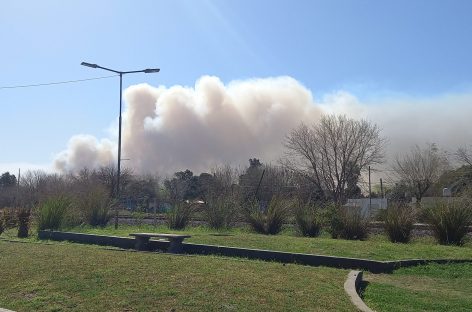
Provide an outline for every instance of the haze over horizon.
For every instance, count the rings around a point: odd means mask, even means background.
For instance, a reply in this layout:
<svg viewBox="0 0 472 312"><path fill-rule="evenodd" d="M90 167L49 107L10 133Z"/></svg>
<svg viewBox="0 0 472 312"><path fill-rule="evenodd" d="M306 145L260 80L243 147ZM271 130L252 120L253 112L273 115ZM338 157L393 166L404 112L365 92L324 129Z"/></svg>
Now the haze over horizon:
<svg viewBox="0 0 472 312"><path fill-rule="evenodd" d="M1 87L100 77L109 73L79 66L82 60L121 70L161 67L161 73L124 76L123 158L130 158L123 164L141 172L170 173L188 168L200 172L221 164L245 165L248 158L256 157L265 162L274 162L283 154L283 137L301 122L310 123L324 113L344 114L353 118L365 118L378 124L389 143L386 148L387 160L417 144L433 143L450 152L472 143L472 133L469 120L472 112L471 43L466 39L472 28L472 22L466 13L472 10L471 2L398 1L393 3L334 1L302 1L295 4L245 1L232 2L212 1L143 1L139 7L130 3L102 2L72 2L62 5L56 1L46 1L41 5L26 0L2 4L0 33L7 48L0 51L0 94L2 122L0 126L3 145L0 172L42 168L49 170L72 170L85 166L94 167L116 161L118 98L117 77L70 84L11 89ZM93 5L95 10L85 10Z"/></svg>

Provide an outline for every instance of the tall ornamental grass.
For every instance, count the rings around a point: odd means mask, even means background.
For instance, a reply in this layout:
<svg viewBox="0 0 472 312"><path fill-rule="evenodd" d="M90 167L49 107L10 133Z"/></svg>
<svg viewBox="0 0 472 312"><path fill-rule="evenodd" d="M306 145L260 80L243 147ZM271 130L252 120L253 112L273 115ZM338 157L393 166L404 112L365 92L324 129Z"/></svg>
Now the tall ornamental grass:
<svg viewBox="0 0 472 312"><path fill-rule="evenodd" d="M55 230L60 229L62 225L65 217L67 213L71 206L71 202L69 198L62 196L53 197L46 200L39 205L38 212L38 230Z"/></svg>
<svg viewBox="0 0 472 312"><path fill-rule="evenodd" d="M287 220L292 205L291 201L282 198L278 196L273 196L265 210L261 208L260 203L256 200L253 201L247 204L245 210L245 217L251 228L254 231L261 234L272 235L278 234L282 229L284 224Z"/></svg>
<svg viewBox="0 0 472 312"><path fill-rule="evenodd" d="M468 226L472 224L472 210L470 200L460 199L453 200L452 199L447 201L437 201L428 211L428 220L432 227L434 235L439 243L445 245L463 245L468 230Z"/></svg>
<svg viewBox="0 0 472 312"><path fill-rule="evenodd" d="M31 211L30 209L20 208L18 208L17 212L18 228L18 232L17 236L20 238L25 238L29 236L30 223Z"/></svg>
<svg viewBox="0 0 472 312"><path fill-rule="evenodd" d="M211 196L207 199L203 210L203 214L210 228L220 230L218 229L222 229L229 228L233 222L237 214L237 203L235 199L231 196L222 194L223 195L215 195Z"/></svg>
<svg viewBox="0 0 472 312"><path fill-rule="evenodd" d="M297 230L300 235L308 237L318 237L321 231L322 224L320 212L320 208L313 204L309 203L304 203L300 201L296 203L295 210L295 219Z"/></svg>
<svg viewBox="0 0 472 312"><path fill-rule="evenodd" d="M385 210L384 219L384 223L385 231L390 241L394 243L408 243L410 240L413 227L415 220L415 214L413 208L405 204L392 204Z"/></svg>
<svg viewBox="0 0 472 312"><path fill-rule="evenodd" d="M95 188L83 193L77 200L78 209L82 212L84 221L88 224L92 226L105 226L109 221L111 217L111 210L114 204L114 202L109 196L108 192L103 188Z"/></svg>
<svg viewBox="0 0 472 312"><path fill-rule="evenodd" d="M361 207L349 206L335 206L331 211L331 230L331 236L334 238L340 238L350 240L365 240L368 236L368 232L369 218L367 214L362 212Z"/></svg>
<svg viewBox="0 0 472 312"><path fill-rule="evenodd" d="M170 210L166 214L166 219L168 227L173 230L181 230L187 227L190 221L195 209L194 205L190 203L180 202L174 204Z"/></svg>

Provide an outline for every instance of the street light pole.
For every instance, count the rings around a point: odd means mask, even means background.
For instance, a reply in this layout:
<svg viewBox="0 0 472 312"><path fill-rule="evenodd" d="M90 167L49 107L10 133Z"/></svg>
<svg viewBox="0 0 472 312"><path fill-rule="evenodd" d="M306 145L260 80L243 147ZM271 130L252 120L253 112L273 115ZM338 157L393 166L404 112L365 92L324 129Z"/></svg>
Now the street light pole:
<svg viewBox="0 0 472 312"><path fill-rule="evenodd" d="M118 208L120 201L120 186L121 164L121 142L122 120L122 78L123 74L121 73L119 74L120 78L120 94L119 92L120 97L119 118L118 148L118 152L117 173L117 182L116 197L118 201L115 211L115 223L114 225L116 230L118 227Z"/></svg>
<svg viewBox="0 0 472 312"><path fill-rule="evenodd" d="M118 148L117 171L117 175L115 195L119 202L120 196L120 187L121 165L121 143L122 121L122 78L124 74L137 73L156 73L161 70L157 68L150 68L142 70L130 71L119 71L100 66L96 64L87 63L82 61L81 65L93 68L98 68L118 74L120 78L120 91L119 114ZM118 228L118 204L115 209L115 229Z"/></svg>

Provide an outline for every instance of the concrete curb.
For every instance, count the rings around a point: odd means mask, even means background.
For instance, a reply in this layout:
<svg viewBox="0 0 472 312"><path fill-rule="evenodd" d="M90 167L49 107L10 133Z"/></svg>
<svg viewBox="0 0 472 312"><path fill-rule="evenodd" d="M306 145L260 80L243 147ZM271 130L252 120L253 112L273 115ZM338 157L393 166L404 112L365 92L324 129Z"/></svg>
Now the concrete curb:
<svg viewBox="0 0 472 312"><path fill-rule="evenodd" d="M14 311L1 308L0 307L0 312L14 312Z"/></svg>
<svg viewBox="0 0 472 312"><path fill-rule="evenodd" d="M313 266L325 266L352 270L353 269L368 271L372 273L390 273L401 267L406 267L430 263L457 263L472 262L472 259L416 259L393 261L381 261L366 259L331 256L285 252L268 250L233 247L188 243L182 243L183 253L197 255L217 255L231 257L236 257L285 263L292 263ZM77 243L119 247L125 249L134 249L135 245L134 238L68 232L52 231L39 231L38 234L39 239L61 241L68 241ZM149 243L149 251L161 250L166 251L169 246L169 242L152 240Z"/></svg>
<svg viewBox="0 0 472 312"><path fill-rule="evenodd" d="M355 305L358 310L364 312L374 312L374 310L370 309L363 301L360 297L358 291L359 285L362 281L363 271L351 271L348 276L344 284L345 293L346 292L350 298L351 302Z"/></svg>

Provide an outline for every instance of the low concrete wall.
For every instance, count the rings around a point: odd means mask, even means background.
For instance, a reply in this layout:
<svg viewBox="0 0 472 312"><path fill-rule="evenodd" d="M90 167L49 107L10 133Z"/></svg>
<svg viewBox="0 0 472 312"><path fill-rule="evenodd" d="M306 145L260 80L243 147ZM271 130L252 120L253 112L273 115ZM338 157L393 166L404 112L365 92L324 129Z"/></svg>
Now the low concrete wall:
<svg viewBox="0 0 472 312"><path fill-rule="evenodd" d="M351 271L348 276L344 284L345 293L346 292L350 298L351 302L355 305L358 310L364 312L375 312L367 306L364 302L359 295L359 290L360 286L359 286L362 281L362 277L363 275L362 271Z"/></svg>
<svg viewBox="0 0 472 312"><path fill-rule="evenodd" d="M103 235L89 234L68 232L52 231L38 231L38 237L45 240L66 241L85 244L92 244L106 246L111 246L126 249L135 249L135 239L130 237L107 236ZM168 241L161 241L151 240L149 245L152 250L167 250L169 243Z"/></svg>
<svg viewBox="0 0 472 312"><path fill-rule="evenodd" d="M241 248L200 244L184 243L184 252L189 254L218 255L232 257L237 257L269 261L273 261L285 263L294 263L303 265L336 267L337 268L350 269L355 268L367 270L373 273L389 272L394 271L395 263L388 261L377 261L365 259L352 258L296 253L266 250Z"/></svg>
<svg viewBox="0 0 472 312"><path fill-rule="evenodd" d="M183 247L184 253L190 254L209 255L218 255L230 257L236 257L285 263L292 263L313 266L323 266L347 269L360 269L376 273L389 273L398 268L412 266L429 263L455 263L472 262L472 259L456 260L440 259L434 260L414 259L410 260L388 261L380 261L365 259L328 256L255 249L220 246L189 243L182 243ZM125 249L134 249L135 245L134 238L88 234L53 231L40 231L37 236L41 239L46 239L60 241L68 241L86 244L92 244L117 247ZM151 240L149 243L149 250L157 250L166 251L169 245L168 241Z"/></svg>

